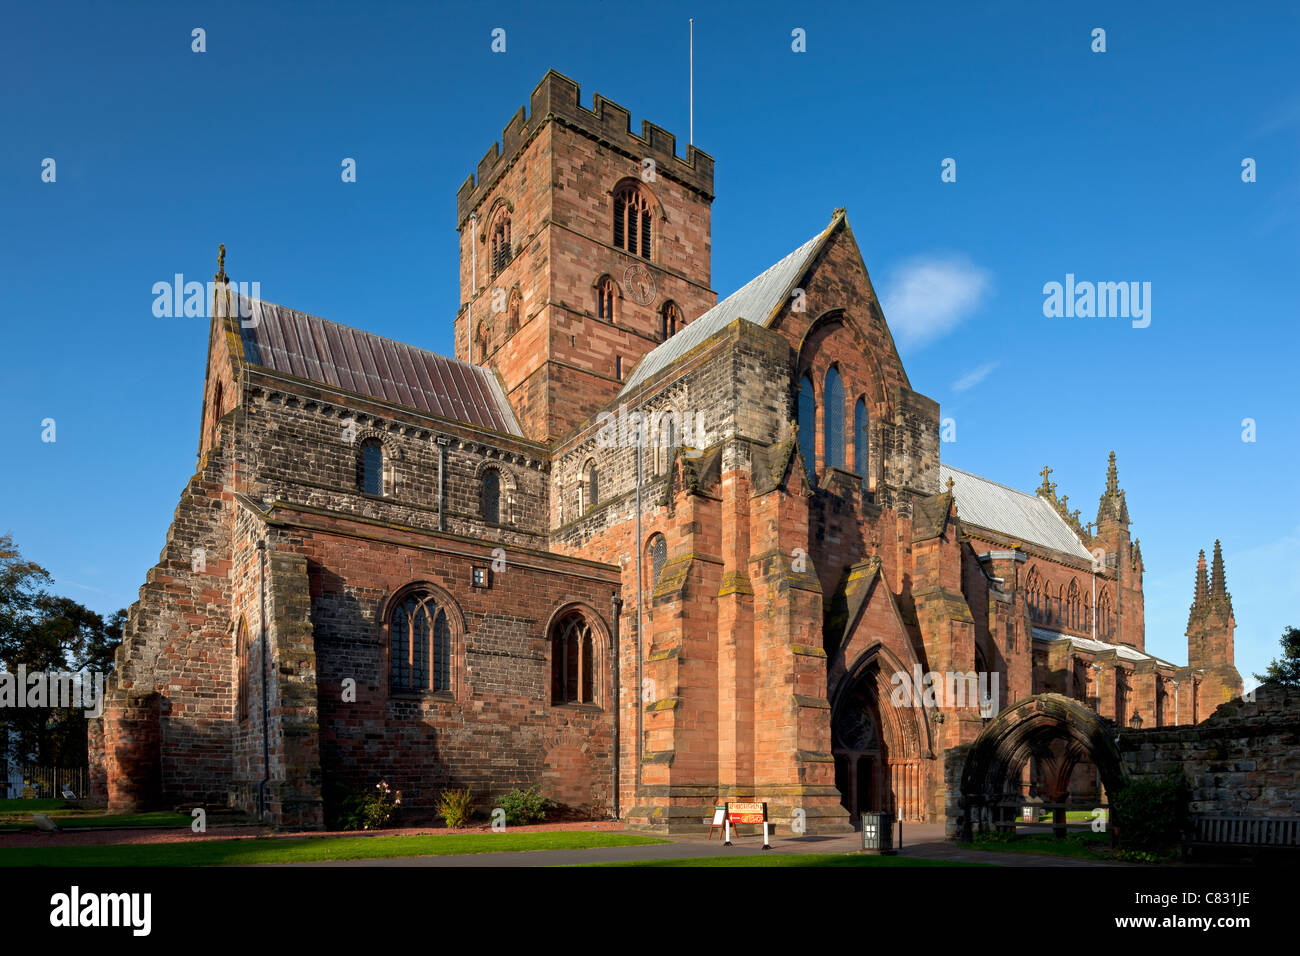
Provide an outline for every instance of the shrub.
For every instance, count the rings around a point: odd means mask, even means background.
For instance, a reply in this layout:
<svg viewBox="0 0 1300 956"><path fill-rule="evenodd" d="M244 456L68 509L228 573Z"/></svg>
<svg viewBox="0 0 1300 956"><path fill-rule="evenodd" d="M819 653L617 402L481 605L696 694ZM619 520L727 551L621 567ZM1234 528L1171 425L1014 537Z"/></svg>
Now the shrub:
<svg viewBox="0 0 1300 956"><path fill-rule="evenodd" d="M1173 773L1163 779L1132 781L1111 795L1120 843L1126 850L1156 852L1165 851L1177 844L1189 825L1190 786L1182 773Z"/></svg>
<svg viewBox="0 0 1300 956"><path fill-rule="evenodd" d="M545 820L546 813L556 807L555 802L542 796L538 788L534 786L524 790L517 789L498 797L498 805L505 811L506 823L512 825L521 825Z"/></svg>
<svg viewBox="0 0 1300 956"><path fill-rule="evenodd" d="M401 801L401 792L392 790L385 781L380 781L373 790L358 791L341 782L337 786L337 809L333 825L339 830L366 830L382 828L389 822Z"/></svg>
<svg viewBox="0 0 1300 956"><path fill-rule="evenodd" d="M437 812L447 827L451 829L458 829L467 825L472 818L474 810L472 793L469 788L459 790L442 791L437 802Z"/></svg>

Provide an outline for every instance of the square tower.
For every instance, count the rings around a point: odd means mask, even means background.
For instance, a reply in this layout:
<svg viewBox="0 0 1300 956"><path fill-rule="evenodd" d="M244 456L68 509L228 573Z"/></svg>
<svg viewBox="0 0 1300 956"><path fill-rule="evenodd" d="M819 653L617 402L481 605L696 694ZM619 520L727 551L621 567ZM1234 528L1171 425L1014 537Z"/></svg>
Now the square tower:
<svg viewBox="0 0 1300 956"><path fill-rule="evenodd" d="M631 131L629 111L595 94L591 111L580 105L578 84L551 70L533 91L527 112L522 106L458 192L457 213L460 238L460 307L455 324L456 357L497 371L526 435L541 442L560 437L609 404L639 360L655 346L717 303L710 285L710 215L713 181L713 158L689 145L685 160L675 155L675 136L644 120L640 136Z"/></svg>

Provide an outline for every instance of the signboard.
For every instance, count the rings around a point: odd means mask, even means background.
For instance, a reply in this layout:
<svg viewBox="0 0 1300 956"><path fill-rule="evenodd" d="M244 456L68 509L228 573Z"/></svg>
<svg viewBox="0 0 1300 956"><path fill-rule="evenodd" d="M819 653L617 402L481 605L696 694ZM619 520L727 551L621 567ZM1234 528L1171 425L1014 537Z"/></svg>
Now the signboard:
<svg viewBox="0 0 1300 956"><path fill-rule="evenodd" d="M712 838L714 830L723 830L726 813L726 804L719 804L714 806L714 811L708 835L708 838Z"/></svg>
<svg viewBox="0 0 1300 956"><path fill-rule="evenodd" d="M760 802L738 803L728 802L723 805L724 813L724 846L732 846L732 826L739 824L761 824L763 829L763 849L770 849L767 804Z"/></svg>
<svg viewBox="0 0 1300 956"><path fill-rule="evenodd" d="M727 813L732 824L760 824L767 821L766 808L766 803L726 803Z"/></svg>

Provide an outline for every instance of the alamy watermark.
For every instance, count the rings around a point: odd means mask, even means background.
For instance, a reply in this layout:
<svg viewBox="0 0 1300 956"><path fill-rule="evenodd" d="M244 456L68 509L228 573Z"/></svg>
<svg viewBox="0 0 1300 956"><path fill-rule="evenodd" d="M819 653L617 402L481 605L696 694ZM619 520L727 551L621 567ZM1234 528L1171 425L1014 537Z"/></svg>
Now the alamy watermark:
<svg viewBox="0 0 1300 956"><path fill-rule="evenodd" d="M912 672L896 671L891 677L892 688L890 702L893 707L925 707L942 709L978 706L981 717L993 717L999 712L1000 676L998 672L922 672L920 664L913 664Z"/></svg>
<svg viewBox="0 0 1300 956"><path fill-rule="evenodd" d="M617 415L607 411L599 413L597 420L601 426L596 435L597 446L602 448L621 447L683 447L685 457L698 457L705 440L704 413L665 411L651 414L639 411L628 412L626 404L622 404Z"/></svg>
<svg viewBox="0 0 1300 956"><path fill-rule="evenodd" d="M25 665L19 664L16 673L0 672L0 708L30 708L83 709L87 718L98 718L102 713L104 697L104 674L97 672L27 672Z"/></svg>
<svg viewBox="0 0 1300 956"><path fill-rule="evenodd" d="M219 283L213 282L184 281L183 274L176 273L171 282L161 281L154 283L151 291L154 296L153 313L157 318L206 317L208 304L213 301L219 287L230 291L243 328L257 327L261 316L253 317L251 309L252 300L261 298L260 281Z"/></svg>
<svg viewBox="0 0 1300 956"><path fill-rule="evenodd" d="M1151 321L1151 282L1076 282L1074 273L1067 273L1064 283L1050 281L1043 285L1044 302L1042 311L1045 317L1091 318L1131 318L1133 328L1147 328Z"/></svg>

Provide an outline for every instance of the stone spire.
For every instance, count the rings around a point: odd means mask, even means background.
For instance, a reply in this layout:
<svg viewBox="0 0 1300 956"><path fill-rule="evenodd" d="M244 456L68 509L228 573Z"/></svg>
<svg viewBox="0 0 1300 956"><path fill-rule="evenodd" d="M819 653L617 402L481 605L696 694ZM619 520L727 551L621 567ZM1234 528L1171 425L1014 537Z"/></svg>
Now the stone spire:
<svg viewBox="0 0 1300 956"><path fill-rule="evenodd" d="M1208 596L1209 587L1208 586L1207 569L1204 550L1200 550L1199 554L1195 581L1193 609L1202 604Z"/></svg>
<svg viewBox="0 0 1300 956"><path fill-rule="evenodd" d="M1099 531L1107 520L1127 527L1130 521L1124 492L1119 486L1115 451L1109 453L1106 488L1100 499L1096 523Z"/></svg>
<svg viewBox="0 0 1300 956"><path fill-rule="evenodd" d="M1210 587L1210 597L1221 600L1227 598L1223 561L1220 541L1216 538L1211 568Z"/></svg>

